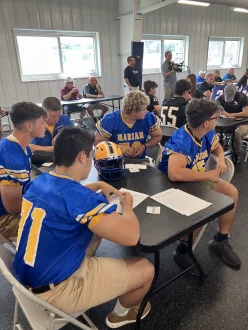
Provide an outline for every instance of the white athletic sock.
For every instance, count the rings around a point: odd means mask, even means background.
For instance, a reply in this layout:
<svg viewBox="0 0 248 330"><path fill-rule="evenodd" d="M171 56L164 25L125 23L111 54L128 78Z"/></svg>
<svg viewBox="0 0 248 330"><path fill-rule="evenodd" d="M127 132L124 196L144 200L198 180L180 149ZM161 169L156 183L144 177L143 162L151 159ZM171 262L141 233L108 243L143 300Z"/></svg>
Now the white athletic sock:
<svg viewBox="0 0 248 330"><path fill-rule="evenodd" d="M114 310L113 310L115 314L119 316L123 316L127 315L127 314L129 310L129 308L126 308L122 306L118 298L115 308L114 306Z"/></svg>

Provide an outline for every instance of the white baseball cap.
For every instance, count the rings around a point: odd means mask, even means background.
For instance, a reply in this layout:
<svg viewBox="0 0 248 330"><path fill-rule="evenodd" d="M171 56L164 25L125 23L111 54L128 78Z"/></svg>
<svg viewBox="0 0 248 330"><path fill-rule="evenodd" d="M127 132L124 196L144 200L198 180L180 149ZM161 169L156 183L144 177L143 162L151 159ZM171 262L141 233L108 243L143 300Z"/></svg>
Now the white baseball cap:
<svg viewBox="0 0 248 330"><path fill-rule="evenodd" d="M67 83L71 82L72 84L73 80L71 77L67 77L65 80L65 83Z"/></svg>
<svg viewBox="0 0 248 330"><path fill-rule="evenodd" d="M206 74L206 71L202 70L200 70L199 73L199 75L204 74Z"/></svg>

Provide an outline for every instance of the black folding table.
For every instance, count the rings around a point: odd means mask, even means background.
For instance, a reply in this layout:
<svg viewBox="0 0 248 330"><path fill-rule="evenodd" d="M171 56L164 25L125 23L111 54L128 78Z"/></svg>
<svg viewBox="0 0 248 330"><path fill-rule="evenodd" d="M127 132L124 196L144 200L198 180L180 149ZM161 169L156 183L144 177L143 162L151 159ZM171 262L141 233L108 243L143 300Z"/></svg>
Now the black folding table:
<svg viewBox="0 0 248 330"><path fill-rule="evenodd" d="M151 296L165 287L187 272L196 265L200 273L200 283L203 284L205 275L192 250L193 240L193 232L194 230L215 219L219 216L233 209L234 205L234 201L229 197L205 188L198 184L194 183L174 183L169 180L166 174L148 165L146 169L131 173L127 168L125 177L120 180L107 182L118 189L124 188L146 194L150 196L171 188L179 189L211 203L210 206L190 216L183 215L149 198L146 199L133 210L139 220L140 228L140 239L137 247L143 252L154 254L155 274L153 282L150 289L142 303L137 318L136 327L140 329L141 316L147 302ZM160 267L160 251L167 246L184 236L189 235L188 251L193 265L162 285L162 287L154 288L159 275ZM81 182L96 182L100 179L93 165L88 178ZM147 206L161 206L161 213L158 215L146 214ZM54 168L54 164L49 168L40 166L40 170L45 172ZM126 163L139 163L141 160L133 159L129 159Z"/></svg>

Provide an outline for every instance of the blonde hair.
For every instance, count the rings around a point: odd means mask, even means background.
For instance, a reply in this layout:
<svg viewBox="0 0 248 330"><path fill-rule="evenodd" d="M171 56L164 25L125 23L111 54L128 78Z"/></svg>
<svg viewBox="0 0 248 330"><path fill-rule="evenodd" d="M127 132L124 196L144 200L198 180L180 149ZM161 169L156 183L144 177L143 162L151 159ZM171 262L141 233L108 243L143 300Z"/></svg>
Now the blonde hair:
<svg viewBox="0 0 248 330"><path fill-rule="evenodd" d="M150 102L149 97L144 93L140 91L133 91L126 95L126 96L123 100L123 104L122 111L126 113L126 114L130 114L133 112L137 112L137 113L141 111L142 107L146 105L147 106Z"/></svg>

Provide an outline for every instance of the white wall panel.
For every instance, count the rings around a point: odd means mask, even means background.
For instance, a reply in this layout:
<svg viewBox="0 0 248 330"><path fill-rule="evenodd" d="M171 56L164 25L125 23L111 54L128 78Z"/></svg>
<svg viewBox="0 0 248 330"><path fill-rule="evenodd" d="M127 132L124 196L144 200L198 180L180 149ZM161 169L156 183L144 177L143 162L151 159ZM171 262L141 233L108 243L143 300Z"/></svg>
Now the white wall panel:
<svg viewBox="0 0 248 330"><path fill-rule="evenodd" d="M179 35L184 35L189 36L189 63L192 73L197 74L199 70L206 69L207 65L208 40L208 36L230 37L244 37L245 39L243 58L241 69L236 69L236 76L240 77L244 72L247 66L247 58L248 54L247 50L248 42L248 15L231 11L229 7L217 5L212 5L206 8L174 4L152 12L148 13L143 16L143 34ZM161 102L163 98L163 81L162 74L144 75L143 81L153 78L159 85L158 93ZM178 75L178 78L186 76L186 73ZM221 70L221 75L225 74L227 70Z"/></svg>
<svg viewBox="0 0 248 330"><path fill-rule="evenodd" d="M119 40L118 23L115 19L117 16L117 0L10 0L0 0L0 42L1 46L0 51L0 105L5 106L9 106L18 101L27 100L35 102L40 102L47 96L55 96L60 97L60 90L64 84L63 80L32 82L21 82L15 47L13 32L13 28L80 31L88 31L99 32L100 40L101 59L102 77L98 79L106 94L119 94L122 90L120 87L120 61L118 57L119 49ZM74 82L82 90L83 85L87 83L88 79L78 79Z"/></svg>

